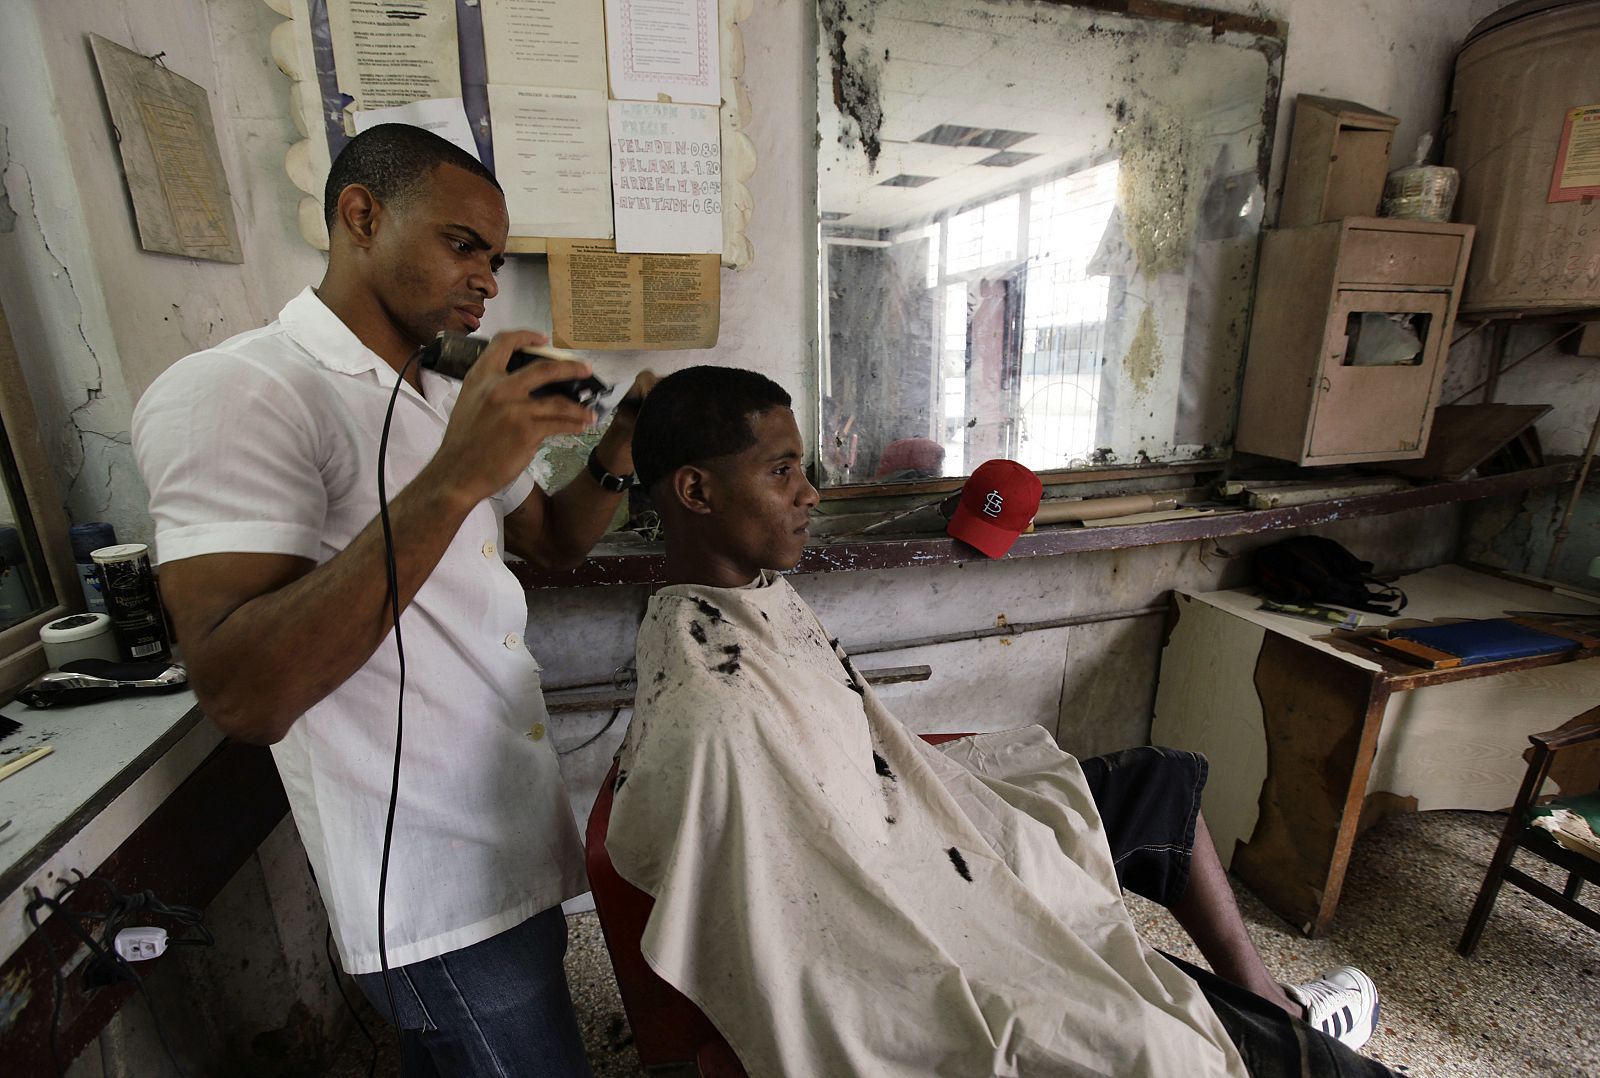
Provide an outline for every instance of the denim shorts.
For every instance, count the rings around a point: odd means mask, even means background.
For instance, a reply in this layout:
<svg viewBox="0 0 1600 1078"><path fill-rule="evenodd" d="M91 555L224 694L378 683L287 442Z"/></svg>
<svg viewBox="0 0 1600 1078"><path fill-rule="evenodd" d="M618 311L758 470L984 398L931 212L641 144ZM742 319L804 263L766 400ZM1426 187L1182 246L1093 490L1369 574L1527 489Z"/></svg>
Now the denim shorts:
<svg viewBox="0 0 1600 1078"><path fill-rule="evenodd" d="M1184 896L1189 878L1195 832L1209 765L1203 754L1146 745L1079 761L1106 830L1118 880L1123 888L1168 908Z"/></svg>

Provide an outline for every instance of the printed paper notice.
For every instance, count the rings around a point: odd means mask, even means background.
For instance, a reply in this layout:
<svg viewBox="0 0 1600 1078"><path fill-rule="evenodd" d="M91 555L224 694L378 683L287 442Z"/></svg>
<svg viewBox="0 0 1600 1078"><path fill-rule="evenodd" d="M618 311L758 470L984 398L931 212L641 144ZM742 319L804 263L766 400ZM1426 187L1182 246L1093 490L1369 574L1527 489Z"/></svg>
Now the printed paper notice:
<svg viewBox="0 0 1600 1078"><path fill-rule="evenodd" d="M618 254L610 242L551 240L548 253L554 343L559 347L595 350L650 350L710 348L717 342L720 317L720 259L714 255Z"/></svg>
<svg viewBox="0 0 1600 1078"><path fill-rule="evenodd" d="M623 99L721 105L719 64L720 54L717 0L605 0L605 21L612 97Z"/></svg>
<svg viewBox="0 0 1600 1078"><path fill-rule="evenodd" d="M237 264L243 259L226 175L212 124L210 102L205 89L146 57L91 33L91 47L117 136L117 146L132 205L142 249Z"/></svg>
<svg viewBox="0 0 1600 1078"><path fill-rule="evenodd" d="M1566 112L1548 202L1577 201L1600 196L1600 105L1573 107Z"/></svg>
<svg viewBox="0 0 1600 1078"><path fill-rule="evenodd" d="M455 0L327 0L328 18L339 90L351 96L357 110L385 108L421 100L459 96L461 92Z"/></svg>
<svg viewBox="0 0 1600 1078"><path fill-rule="evenodd" d="M481 0L488 82L496 84L607 90L603 0Z"/></svg>
<svg viewBox="0 0 1600 1078"><path fill-rule="evenodd" d="M606 99L602 91L533 88L490 84L487 88L497 176L505 191L513 237L611 237L612 230Z"/></svg>
<svg viewBox="0 0 1600 1078"><path fill-rule="evenodd" d="M458 97L423 100L388 108L361 110L353 113L355 129L357 133L385 123L403 123L429 130L465 150L475 158L480 157L464 107L463 99Z"/></svg>
<svg viewBox="0 0 1600 1078"><path fill-rule="evenodd" d="M231 230L219 207L229 196L226 187L218 187L211 169L201 126L193 111L177 101L140 96L136 99L152 149L158 177L180 245L186 248L226 248L233 242Z"/></svg>
<svg viewBox="0 0 1600 1078"><path fill-rule="evenodd" d="M614 101L610 102L611 164L617 247L622 252L720 254L722 249L720 125L717 108L702 106Z"/></svg>

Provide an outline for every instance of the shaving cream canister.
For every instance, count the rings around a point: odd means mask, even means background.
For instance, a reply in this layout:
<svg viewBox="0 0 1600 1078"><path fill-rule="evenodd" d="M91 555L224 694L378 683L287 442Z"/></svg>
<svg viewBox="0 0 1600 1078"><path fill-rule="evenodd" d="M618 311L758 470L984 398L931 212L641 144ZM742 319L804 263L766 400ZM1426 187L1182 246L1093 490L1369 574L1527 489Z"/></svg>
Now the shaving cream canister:
<svg viewBox="0 0 1600 1078"><path fill-rule="evenodd" d="M59 671L66 663L81 659L102 659L117 663L120 657L110 618L106 613L92 612L72 615L50 622L40 629L40 638L49 668Z"/></svg>
<svg viewBox="0 0 1600 1078"><path fill-rule="evenodd" d="M116 545L117 541L113 525L103 522L93 522L71 526L69 530L69 539L73 556L89 612L105 613L107 608L101 589L100 576L92 557L93 550Z"/></svg>
<svg viewBox="0 0 1600 1078"><path fill-rule="evenodd" d="M130 662L168 659L171 654L147 546L143 544L121 544L94 550L91 554L100 574L103 592L121 657Z"/></svg>

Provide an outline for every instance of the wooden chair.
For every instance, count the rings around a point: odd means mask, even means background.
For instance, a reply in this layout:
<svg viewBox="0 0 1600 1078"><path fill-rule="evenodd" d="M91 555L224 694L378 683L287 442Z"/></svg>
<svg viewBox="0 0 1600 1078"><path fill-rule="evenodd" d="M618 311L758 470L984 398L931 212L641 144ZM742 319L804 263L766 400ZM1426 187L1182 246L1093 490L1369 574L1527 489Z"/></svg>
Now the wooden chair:
<svg viewBox="0 0 1600 1078"><path fill-rule="evenodd" d="M1539 794L1560 751L1600 739L1600 707L1578 717L1584 722L1529 737L1534 747L1525 778L1458 946L1459 953L1469 958L1475 950L1503 882L1509 882L1594 929L1600 930L1600 914L1577 901L1583 882L1600 883L1600 860L1557 844L1548 831L1531 825ZM1519 849L1532 853L1568 871L1565 888L1560 892L1512 866L1512 859ZM1600 795L1592 793L1578 796L1563 796L1547 803L1549 808L1569 808L1585 816L1600 807Z"/></svg>
<svg viewBox="0 0 1600 1078"><path fill-rule="evenodd" d="M731 1048L696 1005L655 974L643 957L639 946L654 900L621 877L612 864L605 843L612 806L617 765L613 762L592 808L586 827L586 862L597 913L618 984L623 1005L644 1070L653 1075L697 1075L701 1078L746 1078L746 1073ZM970 735L966 734L922 735L929 744L938 744Z"/></svg>

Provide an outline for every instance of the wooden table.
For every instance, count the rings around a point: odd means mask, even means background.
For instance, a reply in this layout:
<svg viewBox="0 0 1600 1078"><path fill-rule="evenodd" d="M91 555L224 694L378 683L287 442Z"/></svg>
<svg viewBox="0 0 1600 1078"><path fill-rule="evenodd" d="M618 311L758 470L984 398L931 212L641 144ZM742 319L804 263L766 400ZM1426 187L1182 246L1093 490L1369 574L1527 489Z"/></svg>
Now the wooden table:
<svg viewBox="0 0 1600 1078"><path fill-rule="evenodd" d="M1205 816L1225 865L1271 907L1311 937L1326 933L1334 916L1354 840L1363 828L1392 813L1442 808L1507 810L1526 768L1527 734L1554 728L1600 702L1600 664L1587 663L1600 649L1428 671L1361 646L1326 624L1260 610L1259 596L1242 589L1208 593L1174 592L1174 623L1164 652L1152 731L1152 742L1206 753L1213 766L1203 801ZM1600 613L1600 607L1581 593L1459 566L1440 566L1399 580L1411 601L1400 619L1365 614L1364 627L1415 619L1500 617L1509 611ZM1552 778L1562 789L1586 771L1591 784L1597 755L1564 761Z"/></svg>

